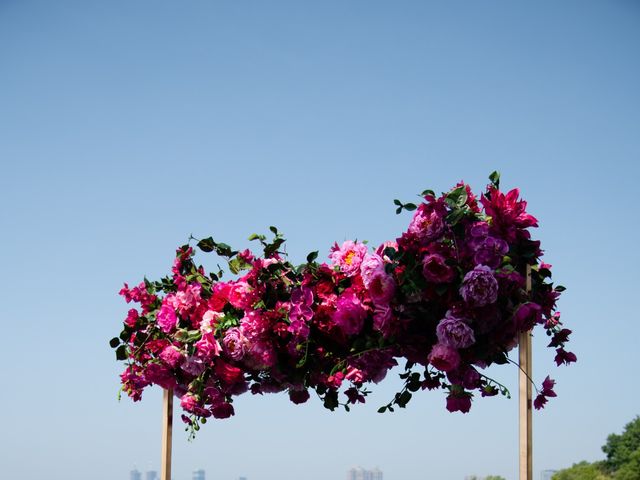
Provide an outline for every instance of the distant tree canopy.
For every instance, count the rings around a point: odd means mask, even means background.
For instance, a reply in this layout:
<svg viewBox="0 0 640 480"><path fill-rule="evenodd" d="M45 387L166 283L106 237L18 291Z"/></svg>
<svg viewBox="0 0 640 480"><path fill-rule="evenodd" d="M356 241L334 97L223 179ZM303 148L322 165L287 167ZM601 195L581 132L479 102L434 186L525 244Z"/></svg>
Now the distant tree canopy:
<svg viewBox="0 0 640 480"><path fill-rule="evenodd" d="M605 445L601 448L606 455L606 460L590 463L584 461L560 471L553 476L553 480L640 480L640 417L637 417L626 425L622 434L612 434L608 436Z"/></svg>

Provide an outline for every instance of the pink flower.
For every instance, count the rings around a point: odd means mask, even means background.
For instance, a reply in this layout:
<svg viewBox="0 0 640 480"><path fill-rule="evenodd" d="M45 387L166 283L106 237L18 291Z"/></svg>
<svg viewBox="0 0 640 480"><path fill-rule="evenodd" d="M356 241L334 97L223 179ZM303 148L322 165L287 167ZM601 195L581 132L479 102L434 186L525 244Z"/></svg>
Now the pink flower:
<svg viewBox="0 0 640 480"><path fill-rule="evenodd" d="M173 331L176 327L177 319L176 313L174 309L170 304L171 300L171 295L168 295L163 301L162 305L157 315L157 323L161 330L165 333L169 333Z"/></svg>
<svg viewBox="0 0 640 480"><path fill-rule="evenodd" d="M232 327L227 330L222 341L226 353L234 360L238 361L242 359L248 351L249 345L248 339L244 335L242 331L239 327Z"/></svg>
<svg viewBox="0 0 640 480"><path fill-rule="evenodd" d="M429 210L425 204L421 204L416 211L407 231L414 235L424 244L430 242L439 238L444 231L444 223L442 217L439 212L433 209Z"/></svg>
<svg viewBox="0 0 640 480"><path fill-rule="evenodd" d="M394 296L396 289L396 283L393 277L386 273L384 269L380 269L371 276L368 287L368 291L371 298L375 305L388 305Z"/></svg>
<svg viewBox="0 0 640 480"><path fill-rule="evenodd" d="M252 289L249 284L243 281L239 281L233 284L229 292L229 302L236 308L243 309L250 308L253 302Z"/></svg>
<svg viewBox="0 0 640 480"><path fill-rule="evenodd" d="M339 248L336 242L329 256L334 266L338 266L343 273L348 276L353 276L358 273L362 262L367 252L367 247L363 244L347 240Z"/></svg>
<svg viewBox="0 0 640 480"><path fill-rule="evenodd" d="M215 356L219 356L221 349L220 345L212 332L203 334L201 339L195 343L195 346L199 355L200 356L206 359L210 359Z"/></svg>
<svg viewBox="0 0 640 480"><path fill-rule="evenodd" d="M174 369L178 367L184 360L184 356L177 347L172 345L163 349L159 356L169 366Z"/></svg>
<svg viewBox="0 0 640 480"><path fill-rule="evenodd" d="M464 319L456 317L451 311L448 311L443 319L439 323L436 329L437 336L440 343L457 349L469 347L475 343L475 338L473 329L466 323Z"/></svg>
<svg viewBox="0 0 640 480"><path fill-rule="evenodd" d="M370 283L374 274L375 274L381 270L384 270L384 262L381 256L377 254L366 254L360 266L360 269L363 282L366 288L369 288Z"/></svg>
<svg viewBox="0 0 640 480"><path fill-rule="evenodd" d="M342 330L346 335L354 335L358 333L362 330L367 313L367 311L358 297L353 291L346 290L337 300L336 310L333 316L333 320Z"/></svg>
<svg viewBox="0 0 640 480"><path fill-rule="evenodd" d="M444 372L448 372L454 370L459 366L461 359L458 351L454 348L444 344L438 343L432 349L428 357L429 362L436 368Z"/></svg>
<svg viewBox="0 0 640 480"><path fill-rule="evenodd" d="M213 417L219 419L223 419L228 418L234 415L234 409L232 404L227 402L223 402L215 404L211 407L211 411L213 415Z"/></svg>

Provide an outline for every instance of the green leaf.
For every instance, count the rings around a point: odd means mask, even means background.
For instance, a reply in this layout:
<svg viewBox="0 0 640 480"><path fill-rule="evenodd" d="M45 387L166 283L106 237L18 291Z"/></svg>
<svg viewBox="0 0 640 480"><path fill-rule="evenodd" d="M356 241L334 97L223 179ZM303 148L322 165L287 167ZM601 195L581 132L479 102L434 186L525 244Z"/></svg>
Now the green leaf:
<svg viewBox="0 0 640 480"><path fill-rule="evenodd" d="M274 235L278 235L278 231L276 227L274 226L270 226L269 229Z"/></svg>
<svg viewBox="0 0 640 480"><path fill-rule="evenodd" d="M319 254L319 252L318 251L314 251L310 253L306 256L307 263L311 263L314 262L317 258Z"/></svg>
<svg viewBox="0 0 640 480"><path fill-rule="evenodd" d="M127 349L126 345L120 345L116 350L116 359L120 361L125 360L128 358Z"/></svg>
<svg viewBox="0 0 640 480"><path fill-rule="evenodd" d="M406 203L408 204L404 204L404 208L409 211L413 211L416 210L417 206L415 204L411 203Z"/></svg>
<svg viewBox="0 0 640 480"><path fill-rule="evenodd" d="M377 411L379 413L385 413L387 409L387 406L382 406L384 407L380 407Z"/></svg>
<svg viewBox="0 0 640 480"><path fill-rule="evenodd" d="M402 211L402 207L398 207L396 210L396 214L400 214Z"/></svg>
<svg viewBox="0 0 640 480"><path fill-rule="evenodd" d="M434 191L430 189L425 189L421 194L422 197L429 195L435 197L435 193Z"/></svg>
<svg viewBox="0 0 640 480"><path fill-rule="evenodd" d="M117 337L113 337L109 342L109 346L110 344L111 348L117 348L120 343L120 339Z"/></svg>
<svg viewBox="0 0 640 480"><path fill-rule="evenodd" d="M212 237L207 237L207 238L200 240L197 244L198 248L199 248L204 252L208 253L213 251L216 245L216 244Z"/></svg>
<svg viewBox="0 0 640 480"><path fill-rule="evenodd" d="M260 235L255 233L252 233L248 238L249 241L260 240L265 240L266 237L264 235Z"/></svg>
<svg viewBox="0 0 640 480"><path fill-rule="evenodd" d="M412 395L409 391L405 391L397 397L395 403L401 408L405 408L408 403L411 399Z"/></svg>
<svg viewBox="0 0 640 480"><path fill-rule="evenodd" d="M566 287L562 286L563 285L559 285L555 287L555 291L558 292L562 292L566 290Z"/></svg>
<svg viewBox="0 0 640 480"><path fill-rule="evenodd" d="M496 171L495 171L490 174L489 179L493 186L497 189L499 189L500 177L500 173Z"/></svg>
<svg viewBox="0 0 640 480"><path fill-rule="evenodd" d="M251 265L239 257L236 257L230 260L229 259L228 266L232 273L237 274L241 271L244 270L251 268Z"/></svg>
<svg viewBox="0 0 640 480"><path fill-rule="evenodd" d="M237 251L233 251L230 246L224 243L218 243L216 244L215 245L215 250L218 255L227 257L231 257L238 253Z"/></svg>
<svg viewBox="0 0 640 480"><path fill-rule="evenodd" d="M403 205L401 201L397 199L394 199L393 202L395 205L402 207Z"/></svg>

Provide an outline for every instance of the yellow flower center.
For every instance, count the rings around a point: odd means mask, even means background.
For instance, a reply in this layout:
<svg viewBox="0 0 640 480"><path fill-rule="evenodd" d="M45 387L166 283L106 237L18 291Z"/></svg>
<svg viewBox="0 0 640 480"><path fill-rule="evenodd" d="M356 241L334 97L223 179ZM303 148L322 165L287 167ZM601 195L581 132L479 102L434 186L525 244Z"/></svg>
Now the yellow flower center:
<svg viewBox="0 0 640 480"><path fill-rule="evenodd" d="M355 252L352 250L353 251L349 251L345 257L345 260L344 260L347 265L351 265L353 262L353 257L355 256Z"/></svg>

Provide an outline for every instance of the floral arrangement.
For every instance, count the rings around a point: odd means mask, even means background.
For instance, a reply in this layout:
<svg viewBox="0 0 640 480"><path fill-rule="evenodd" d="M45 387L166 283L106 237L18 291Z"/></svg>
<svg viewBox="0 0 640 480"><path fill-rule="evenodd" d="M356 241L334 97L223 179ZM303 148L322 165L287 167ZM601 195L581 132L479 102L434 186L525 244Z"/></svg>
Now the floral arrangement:
<svg viewBox="0 0 640 480"><path fill-rule="evenodd" d="M127 361L121 377L122 389L137 402L145 387L155 384L174 391L185 413L181 417L193 434L208 417L226 418L234 414L233 398L248 391L258 394L286 391L294 404L307 402L313 389L329 410L365 402L368 384L379 382L404 358L403 387L379 413L405 407L417 390L444 389L447 411L469 412L473 396L510 395L506 387L482 373L489 365L511 363L507 353L517 345L519 334L540 327L546 331L558 365L574 362L577 357L564 349L571 331L562 327L555 303L564 288L551 283L551 266L541 262L540 242L532 239L528 229L538 226L516 189L503 193L499 188L499 176L495 171L479 200L463 182L439 197L430 190L423 191L420 205L395 201L398 214L404 210L415 212L407 230L397 239L371 249L363 242L349 241L332 246L328 263L317 263L318 252L309 253L306 263L296 266L289 262L282 248L285 240L276 227L270 227L273 238L255 234L248 238L261 244L260 256L249 250L237 251L210 238L192 239L179 249L170 275L157 281L146 280L131 289L126 283L119 294L140 307L129 310L120 336L110 340L118 360ZM223 270L210 274L194 262L195 248L223 257L235 279L222 281ZM547 376L533 404L539 409L554 395L554 381ZM532 284L527 289L527 270Z"/></svg>

